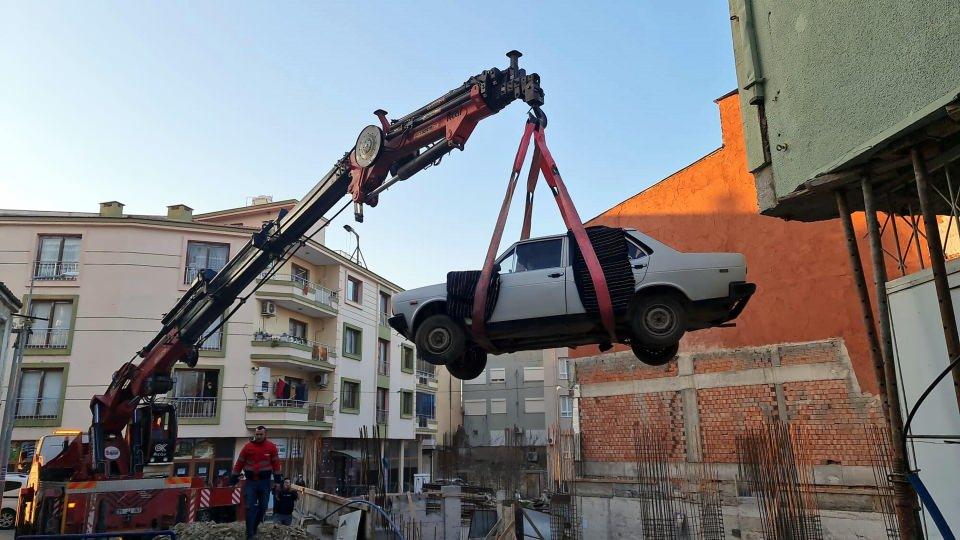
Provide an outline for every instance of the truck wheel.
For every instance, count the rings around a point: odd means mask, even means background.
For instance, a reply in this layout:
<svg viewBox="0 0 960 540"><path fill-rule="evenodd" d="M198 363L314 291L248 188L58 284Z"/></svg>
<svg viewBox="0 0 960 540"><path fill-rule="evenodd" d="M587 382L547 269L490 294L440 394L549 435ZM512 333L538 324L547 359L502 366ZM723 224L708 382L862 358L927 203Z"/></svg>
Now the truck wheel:
<svg viewBox="0 0 960 540"><path fill-rule="evenodd" d="M676 356L679 348L679 344L670 345L663 347L651 346L641 343L632 343L631 346L633 352L637 358L648 365L657 366L661 366L666 364L673 360Z"/></svg>
<svg viewBox="0 0 960 540"><path fill-rule="evenodd" d="M14 527L16 519L16 513L14 510L7 508L3 508L0 512L0 529L11 529Z"/></svg>
<svg viewBox="0 0 960 540"><path fill-rule="evenodd" d="M433 365L444 365L454 361L464 355L466 344L466 335L464 330L459 324L446 314L439 313L430 316L418 326L415 337L415 342L420 357Z"/></svg>
<svg viewBox="0 0 960 540"><path fill-rule="evenodd" d="M685 307L676 295L659 293L640 297L632 312L631 323L632 336L634 340L653 347L666 347L678 343L686 331L687 315Z"/></svg>
<svg viewBox="0 0 960 540"><path fill-rule="evenodd" d="M476 378L483 373L486 363L486 355L479 355L479 358L472 358L468 359L464 357L459 358L454 361L449 363L445 366L450 374L454 377L461 380L471 380Z"/></svg>

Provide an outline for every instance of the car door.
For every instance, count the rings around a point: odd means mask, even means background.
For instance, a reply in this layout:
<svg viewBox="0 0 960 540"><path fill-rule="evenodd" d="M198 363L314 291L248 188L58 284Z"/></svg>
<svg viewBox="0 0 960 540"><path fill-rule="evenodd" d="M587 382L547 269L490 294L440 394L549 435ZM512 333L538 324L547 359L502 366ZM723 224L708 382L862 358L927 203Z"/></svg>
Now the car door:
<svg viewBox="0 0 960 540"><path fill-rule="evenodd" d="M566 269L563 262L563 236L518 242L499 259L500 268L500 290L498 299L490 322L506 322L566 315L567 311L566 307L565 280Z"/></svg>

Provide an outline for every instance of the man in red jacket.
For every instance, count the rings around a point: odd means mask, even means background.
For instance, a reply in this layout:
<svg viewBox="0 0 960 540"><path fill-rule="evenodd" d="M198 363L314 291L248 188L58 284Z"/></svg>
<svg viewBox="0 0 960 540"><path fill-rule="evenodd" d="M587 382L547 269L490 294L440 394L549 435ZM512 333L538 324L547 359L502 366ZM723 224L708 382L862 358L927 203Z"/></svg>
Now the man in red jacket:
<svg viewBox="0 0 960 540"><path fill-rule="evenodd" d="M248 539L254 538L259 524L264 520L270 494L273 490L274 482L281 483L280 464L277 446L266 438L266 427L258 426L255 431L252 441L245 444L241 450L233 469L230 481L231 485L236 485L239 480L239 474L242 470L246 479L244 490L246 509L246 535Z"/></svg>

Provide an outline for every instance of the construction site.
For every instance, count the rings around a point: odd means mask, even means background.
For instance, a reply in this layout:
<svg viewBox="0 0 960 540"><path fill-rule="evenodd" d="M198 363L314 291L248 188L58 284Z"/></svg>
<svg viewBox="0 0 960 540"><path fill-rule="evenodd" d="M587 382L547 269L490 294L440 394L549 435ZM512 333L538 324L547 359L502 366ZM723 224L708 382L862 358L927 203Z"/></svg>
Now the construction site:
<svg viewBox="0 0 960 540"><path fill-rule="evenodd" d="M541 6L370 7L391 26L373 33L371 16L347 5L207 6L12 6L10 52L0 54L13 83L0 113L11 125L0 160L0 463L4 484L0 538L247 539L569 540L619 538L706 540L952 539L960 528L960 495L954 465L960 458L960 294L960 18L960 8L946 0L797 5L767 0L730 0L728 6L674 9L653 5ZM427 24L451 42L482 33L488 42L443 50L416 45Z"/></svg>

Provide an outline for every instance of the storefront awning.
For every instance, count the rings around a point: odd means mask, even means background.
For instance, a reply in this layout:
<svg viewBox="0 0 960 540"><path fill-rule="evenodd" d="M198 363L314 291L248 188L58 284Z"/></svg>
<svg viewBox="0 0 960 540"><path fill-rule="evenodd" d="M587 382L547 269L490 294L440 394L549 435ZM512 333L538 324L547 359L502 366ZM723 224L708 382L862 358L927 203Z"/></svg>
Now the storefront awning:
<svg viewBox="0 0 960 540"><path fill-rule="evenodd" d="M345 456L359 461L361 458L361 453L356 450L338 450L334 449L329 451L332 453L341 454Z"/></svg>

